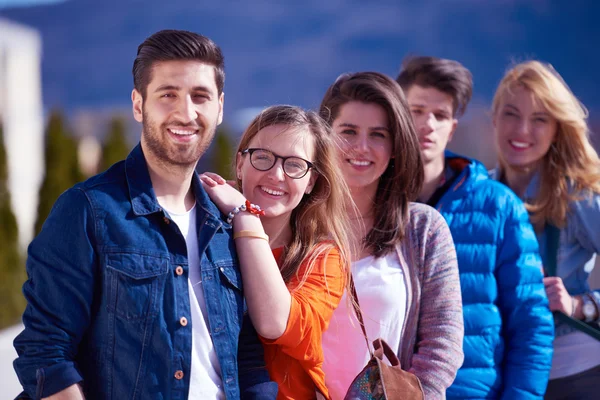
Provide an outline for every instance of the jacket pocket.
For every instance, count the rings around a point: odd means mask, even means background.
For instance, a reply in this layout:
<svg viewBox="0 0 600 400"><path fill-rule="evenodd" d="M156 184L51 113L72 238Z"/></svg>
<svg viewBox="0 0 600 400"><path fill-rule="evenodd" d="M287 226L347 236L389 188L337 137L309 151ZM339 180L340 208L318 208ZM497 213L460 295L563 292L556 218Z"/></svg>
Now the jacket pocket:
<svg viewBox="0 0 600 400"><path fill-rule="evenodd" d="M229 309L229 322L231 326L235 326L237 330L234 334L237 336L240 328L245 306L242 291L242 280L241 273L235 264L222 264L217 266L218 273L221 283L221 289L224 297L227 301Z"/></svg>
<svg viewBox="0 0 600 400"><path fill-rule="evenodd" d="M134 253L108 253L105 257L106 272L109 296L107 304L108 312L128 321L138 321L155 316L158 311L158 291L160 283L163 282L168 271L168 259Z"/></svg>
<svg viewBox="0 0 600 400"><path fill-rule="evenodd" d="M217 267L222 280L225 284L227 286L231 287L240 291L242 290L242 279L241 274L238 268L231 264L225 265L218 265Z"/></svg>

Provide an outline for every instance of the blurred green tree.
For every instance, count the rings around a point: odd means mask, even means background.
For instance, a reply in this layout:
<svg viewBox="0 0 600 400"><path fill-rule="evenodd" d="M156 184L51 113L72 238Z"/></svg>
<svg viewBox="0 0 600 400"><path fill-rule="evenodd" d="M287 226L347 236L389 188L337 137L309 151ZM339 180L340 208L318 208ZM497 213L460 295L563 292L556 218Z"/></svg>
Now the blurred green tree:
<svg viewBox="0 0 600 400"><path fill-rule="evenodd" d="M54 203L63 192L75 184L83 180L83 175L80 169L77 148L77 144L74 138L68 133L63 114L58 110L53 110L50 115L46 131L45 154L45 176L39 192L39 200L37 217L35 225L35 235L39 233Z"/></svg>
<svg viewBox="0 0 600 400"><path fill-rule="evenodd" d="M214 141L214 147L211 153L210 163L210 167L209 171L214 172L227 179L235 179L234 170L235 145L232 137L233 135L231 129L223 123L217 129Z"/></svg>
<svg viewBox="0 0 600 400"><path fill-rule="evenodd" d="M126 139L126 120L121 116L116 116L111 119L109 130L104 142L102 150L102 155L99 172L104 171L117 162L125 159L131 150L131 147Z"/></svg>
<svg viewBox="0 0 600 400"><path fill-rule="evenodd" d="M25 300L21 292L22 285L26 278L26 274L19 248L18 239L18 228L16 219L11 206L10 194L8 190L8 169L6 151L4 144L2 124L0 122L0 306L0 329L16 323L24 310Z"/></svg>

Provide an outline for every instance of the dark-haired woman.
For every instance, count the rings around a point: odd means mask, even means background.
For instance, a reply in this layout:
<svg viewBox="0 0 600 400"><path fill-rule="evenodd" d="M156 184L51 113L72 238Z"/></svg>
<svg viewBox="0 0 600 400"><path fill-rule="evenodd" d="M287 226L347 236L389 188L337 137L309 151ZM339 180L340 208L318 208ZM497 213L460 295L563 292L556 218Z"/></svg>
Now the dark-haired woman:
<svg viewBox="0 0 600 400"><path fill-rule="evenodd" d="M345 180L351 191L356 208L347 211L352 225L351 241L359 250L352 262L352 274L369 341L380 337L396 350L403 368L413 373L419 378L427 399L444 398L446 389L452 382L462 362L463 320L456 254L449 229L442 216L430 206L413 203L423 183L423 172L418 139L404 95L399 85L387 76L372 71L341 76L327 91L320 107L320 113L332 126L334 132L343 140L339 155ZM329 328L323 338L325 379L332 398L342 399L354 378L366 364L370 356L350 301L344 298L335 312Z"/></svg>

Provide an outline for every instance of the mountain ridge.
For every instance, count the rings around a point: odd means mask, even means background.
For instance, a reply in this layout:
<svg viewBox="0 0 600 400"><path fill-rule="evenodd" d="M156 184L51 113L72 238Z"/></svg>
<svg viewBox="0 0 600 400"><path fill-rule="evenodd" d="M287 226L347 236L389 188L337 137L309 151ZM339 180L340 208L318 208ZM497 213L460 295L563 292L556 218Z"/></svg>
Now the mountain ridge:
<svg viewBox="0 0 600 400"><path fill-rule="evenodd" d="M68 112L79 109L129 107L132 84L131 67L137 47L147 36L160 29L171 28L192 30L209 36L224 49L226 64L226 113L249 107L260 107L277 103L289 103L316 108L327 86L343 71L376 70L395 76L405 54L427 54L456 59L472 70L475 80L475 101L489 104L494 89L510 60L534 57L551 62L571 85L574 91L591 110L600 109L598 91L590 87L597 83L595 66L600 64L600 57L593 44L600 35L600 29L593 17L600 9L596 3L585 9L543 1L527 2L523 0L481 4L468 0L447 3L407 4L391 1L383 1L374 5L342 0L293 2L283 5L271 0L251 2L193 3L188 0L172 0L167 3L156 0L104 1L74 0L23 8L0 9L0 16L39 29L43 39L42 83L45 107L62 107Z"/></svg>

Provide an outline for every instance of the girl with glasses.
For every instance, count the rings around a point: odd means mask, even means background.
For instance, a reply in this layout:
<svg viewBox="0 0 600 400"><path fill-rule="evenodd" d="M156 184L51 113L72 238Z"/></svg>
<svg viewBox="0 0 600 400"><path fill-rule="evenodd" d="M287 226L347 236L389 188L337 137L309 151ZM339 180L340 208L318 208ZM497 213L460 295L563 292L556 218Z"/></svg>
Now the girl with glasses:
<svg viewBox="0 0 600 400"><path fill-rule="evenodd" d="M317 392L330 399L325 385L321 339L348 283L348 266L347 214L349 194L336 161L336 142L329 128L317 114L291 106L274 106L266 109L255 118L243 134L236 156L237 185L241 192L228 185L222 177L208 173L201 176L204 188L232 225L242 276L249 315L264 344L267 367L272 379L279 384L278 399L314 399Z"/></svg>
<svg viewBox="0 0 600 400"><path fill-rule="evenodd" d="M397 352L402 368L415 374L421 382L426 399L443 399L462 362L463 321L460 289L456 254L449 229L443 217L434 209L426 205L413 203L420 191L424 176L419 141L404 94L396 82L380 73L364 72L343 75L328 89L321 103L320 112L343 143L339 153L343 175L358 211L357 216L351 208L347 213L351 226L351 242L359 251L352 260L352 274L369 342L381 337ZM333 399L343 399L354 378L366 364L370 357L363 334L352 307L343 298L323 339L325 379Z"/></svg>

